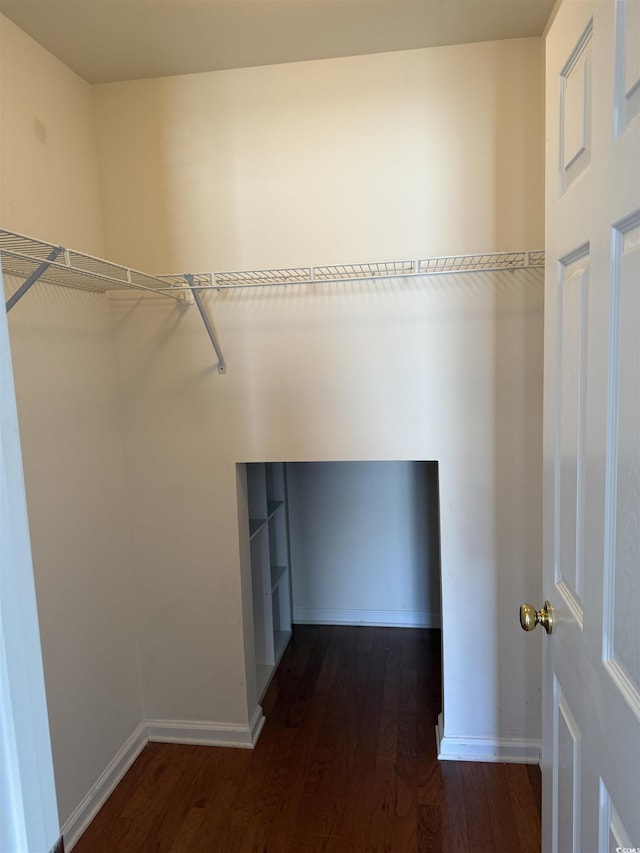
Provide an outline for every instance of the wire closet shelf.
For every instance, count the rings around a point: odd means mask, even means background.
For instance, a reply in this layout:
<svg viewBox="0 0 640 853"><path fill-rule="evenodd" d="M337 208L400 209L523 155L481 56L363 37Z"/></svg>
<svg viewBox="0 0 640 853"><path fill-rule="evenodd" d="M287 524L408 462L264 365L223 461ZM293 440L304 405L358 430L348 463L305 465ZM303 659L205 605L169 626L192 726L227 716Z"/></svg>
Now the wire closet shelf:
<svg viewBox="0 0 640 853"><path fill-rule="evenodd" d="M421 259L353 264L313 266L197 274L192 276L192 288L202 290L214 289L218 290L263 287L279 285L300 285L347 282L485 271L517 270L535 268L544 268L544 250L529 251L460 255ZM173 289L181 286L185 276L176 274L159 276Z"/></svg>
<svg viewBox="0 0 640 853"><path fill-rule="evenodd" d="M0 259L3 273L20 277L23 281L6 302L6 311L10 310L36 282L40 281L65 287L96 292L127 289L155 293L190 304L195 302L218 359L218 372L226 373L226 366L216 333L202 298L202 292L213 290L220 292L229 289L381 280L467 272L517 270L544 267L544 250L463 255L396 261L213 273L161 275L152 275L106 260L14 232L0 229Z"/></svg>
<svg viewBox="0 0 640 853"><path fill-rule="evenodd" d="M222 290L246 287L345 282L484 271L515 270L544 267L544 250L513 252L483 253L408 260L256 270L190 274L153 275L87 254L6 230L0 230L0 254L4 273L28 278L37 273L37 280L68 287L101 292L117 289L134 289L154 292L184 301L188 300L190 291Z"/></svg>
<svg viewBox="0 0 640 853"><path fill-rule="evenodd" d="M4 273L17 276L27 280L37 274L36 279L61 286L97 292L103 292L108 290L133 288L138 290L160 292L177 299L185 300L187 292L168 291L163 281L158 277L80 252L6 230L0 230L0 256Z"/></svg>

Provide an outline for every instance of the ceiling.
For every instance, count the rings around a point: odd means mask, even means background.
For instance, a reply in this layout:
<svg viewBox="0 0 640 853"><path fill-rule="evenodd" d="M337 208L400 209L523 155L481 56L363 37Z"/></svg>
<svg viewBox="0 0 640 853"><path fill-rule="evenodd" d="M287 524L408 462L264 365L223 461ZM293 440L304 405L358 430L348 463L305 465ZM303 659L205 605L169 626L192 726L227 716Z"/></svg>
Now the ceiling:
<svg viewBox="0 0 640 853"><path fill-rule="evenodd" d="M541 35L555 0L0 0L0 11L88 82L100 83L244 67L500 39Z"/></svg>

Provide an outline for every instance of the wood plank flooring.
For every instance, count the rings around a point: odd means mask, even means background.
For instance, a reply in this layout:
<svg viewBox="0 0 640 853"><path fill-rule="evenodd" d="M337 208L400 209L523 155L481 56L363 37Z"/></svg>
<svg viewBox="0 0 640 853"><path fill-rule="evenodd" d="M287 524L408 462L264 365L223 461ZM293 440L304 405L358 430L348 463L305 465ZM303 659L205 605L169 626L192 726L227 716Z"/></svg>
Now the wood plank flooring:
<svg viewBox="0 0 640 853"><path fill-rule="evenodd" d="M441 704L440 631L355 627L298 626L263 702L267 720L255 751L152 743L147 746L73 850L77 853L358 853L438 853L445 851L532 853L540 849L540 769L519 765L437 762L434 729Z"/></svg>

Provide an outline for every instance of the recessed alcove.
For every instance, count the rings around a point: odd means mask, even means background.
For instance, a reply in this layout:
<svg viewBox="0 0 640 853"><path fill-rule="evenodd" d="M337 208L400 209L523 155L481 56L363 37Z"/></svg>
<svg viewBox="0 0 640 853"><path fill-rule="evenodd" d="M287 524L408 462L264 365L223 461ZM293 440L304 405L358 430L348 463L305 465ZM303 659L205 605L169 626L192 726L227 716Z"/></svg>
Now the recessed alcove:
<svg viewBox="0 0 640 853"><path fill-rule="evenodd" d="M367 625L441 629L439 493L438 463L422 461L327 461L323 462L251 463L242 466L247 498L247 533L250 555L253 614L244 617L252 623L258 700L265 692L296 624Z"/></svg>

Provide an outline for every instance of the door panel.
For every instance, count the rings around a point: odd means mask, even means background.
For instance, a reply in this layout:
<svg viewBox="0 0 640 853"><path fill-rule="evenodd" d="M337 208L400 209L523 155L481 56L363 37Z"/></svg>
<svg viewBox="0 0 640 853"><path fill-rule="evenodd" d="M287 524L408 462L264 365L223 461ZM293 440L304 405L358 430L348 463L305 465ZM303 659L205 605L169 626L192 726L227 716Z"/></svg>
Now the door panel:
<svg viewBox="0 0 640 853"><path fill-rule="evenodd" d="M640 4L635 0L616 0L616 69L615 102L615 127L618 137L629 124L640 112Z"/></svg>
<svg viewBox="0 0 640 853"><path fill-rule="evenodd" d="M574 716L570 709L556 678L554 684L555 723L554 740L556 754L554 758L554 783L558 805L557 814L558 824L556 832L559 850L568 853L580 853L581 763L581 732Z"/></svg>
<svg viewBox="0 0 640 853"><path fill-rule="evenodd" d="M607 604L603 624L603 659L640 718L640 584L636 581L640 568L640 213L636 213L615 230L613 244L611 335L612 369L610 397L612 427L609 472L607 487L610 510L606 534L608 543L605 600Z"/></svg>
<svg viewBox="0 0 640 853"><path fill-rule="evenodd" d="M568 606L572 608L577 621L582 625L582 590L584 578L583 556L584 504L582 497L584 478L582 445L584 441L587 311L589 260L589 246L584 246L559 263L560 272L558 286L558 387L559 391L558 406L559 431L558 448L558 486L557 501L560 515L558 523L563 532L557 543L559 552L556 556L556 583Z"/></svg>
<svg viewBox="0 0 640 853"><path fill-rule="evenodd" d="M591 155L591 47L592 25L590 21L568 58L561 74L560 108L561 112L559 141L560 183L563 192L589 166Z"/></svg>
<svg viewBox="0 0 640 853"><path fill-rule="evenodd" d="M547 128L544 483L544 595L554 607L554 633L543 641L543 850L556 853L601 851L640 846L640 460L640 86L640 0L564 0L547 37Z"/></svg>
<svg viewBox="0 0 640 853"><path fill-rule="evenodd" d="M611 801L606 785L600 779L600 831L599 835L600 841L598 850L602 853L619 853L620 848L627 849L632 848L632 844L616 810Z"/></svg>

